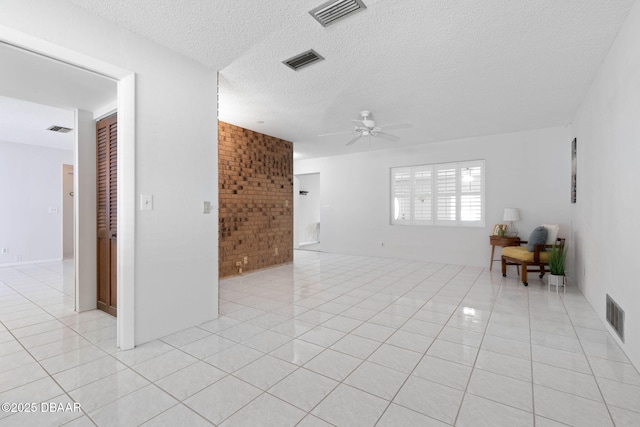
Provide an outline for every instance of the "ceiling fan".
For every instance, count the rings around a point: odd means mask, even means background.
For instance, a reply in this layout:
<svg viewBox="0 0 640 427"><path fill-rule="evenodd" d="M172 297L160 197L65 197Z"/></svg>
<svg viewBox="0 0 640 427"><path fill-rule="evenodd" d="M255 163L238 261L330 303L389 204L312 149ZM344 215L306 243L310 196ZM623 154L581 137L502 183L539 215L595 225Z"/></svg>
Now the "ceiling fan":
<svg viewBox="0 0 640 427"><path fill-rule="evenodd" d="M401 138L386 132L388 130L403 129L412 127L412 125L408 123L401 123L389 125L377 126L375 121L371 117L371 112L366 110L360 113L362 117L361 119L355 119L351 121L355 123L355 127L354 131L323 134L318 136L326 136L344 134L349 134L355 131L356 135L345 144L348 146L354 144L359 139L366 136L377 137L390 141L396 141Z"/></svg>

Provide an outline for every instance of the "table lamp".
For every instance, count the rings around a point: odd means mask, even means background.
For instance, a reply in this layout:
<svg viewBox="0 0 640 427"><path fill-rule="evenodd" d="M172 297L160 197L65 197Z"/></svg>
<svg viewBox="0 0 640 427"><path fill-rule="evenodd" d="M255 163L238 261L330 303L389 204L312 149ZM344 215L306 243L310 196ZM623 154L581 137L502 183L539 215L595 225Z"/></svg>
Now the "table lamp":
<svg viewBox="0 0 640 427"><path fill-rule="evenodd" d="M505 208L503 217L503 221L509 221L509 227L507 235L511 237L518 237L518 231L513 222L520 220L519 209L517 208Z"/></svg>

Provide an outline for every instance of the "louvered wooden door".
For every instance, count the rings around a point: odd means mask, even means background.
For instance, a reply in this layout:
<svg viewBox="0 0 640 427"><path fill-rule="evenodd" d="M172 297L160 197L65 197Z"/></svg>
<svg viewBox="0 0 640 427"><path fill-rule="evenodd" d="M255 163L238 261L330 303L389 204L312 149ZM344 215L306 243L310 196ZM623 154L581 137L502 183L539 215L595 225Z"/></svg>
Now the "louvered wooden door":
<svg viewBox="0 0 640 427"><path fill-rule="evenodd" d="M97 293L98 299L97 304L98 308L114 316L117 316L117 283L116 279L117 231L117 118L115 114L97 122L97 151L97 275Z"/></svg>

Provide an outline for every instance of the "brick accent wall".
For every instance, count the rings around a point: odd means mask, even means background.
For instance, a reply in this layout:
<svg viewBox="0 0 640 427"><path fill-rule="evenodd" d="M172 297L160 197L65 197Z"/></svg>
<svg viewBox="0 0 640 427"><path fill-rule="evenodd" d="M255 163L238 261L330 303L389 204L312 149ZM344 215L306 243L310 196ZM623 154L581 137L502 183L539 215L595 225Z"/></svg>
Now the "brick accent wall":
<svg viewBox="0 0 640 427"><path fill-rule="evenodd" d="M226 277L281 264L293 262L293 146L291 142L249 130L223 122L219 123L219 277Z"/></svg>

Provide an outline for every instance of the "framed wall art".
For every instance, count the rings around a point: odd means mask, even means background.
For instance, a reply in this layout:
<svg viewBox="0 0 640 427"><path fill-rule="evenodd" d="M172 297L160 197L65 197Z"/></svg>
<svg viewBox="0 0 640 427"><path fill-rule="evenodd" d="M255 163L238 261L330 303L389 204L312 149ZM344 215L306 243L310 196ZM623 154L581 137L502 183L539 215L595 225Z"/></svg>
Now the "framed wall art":
<svg viewBox="0 0 640 427"><path fill-rule="evenodd" d="M577 140L578 139L574 138L571 145L571 203L576 203L577 174Z"/></svg>

